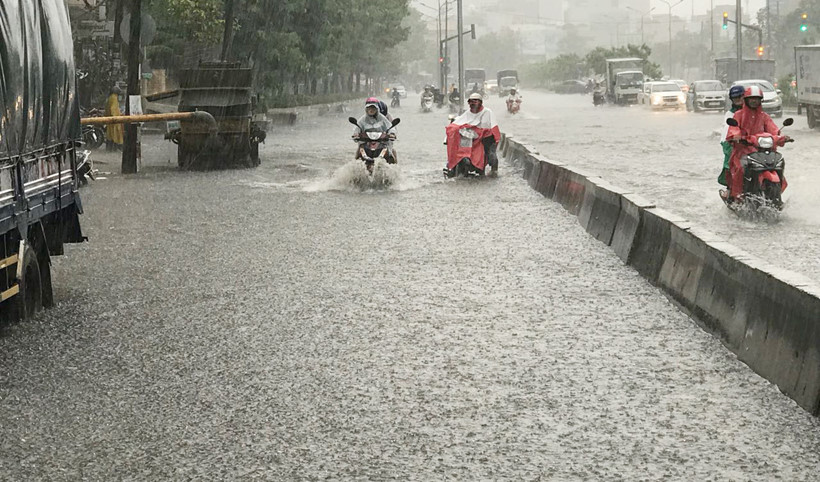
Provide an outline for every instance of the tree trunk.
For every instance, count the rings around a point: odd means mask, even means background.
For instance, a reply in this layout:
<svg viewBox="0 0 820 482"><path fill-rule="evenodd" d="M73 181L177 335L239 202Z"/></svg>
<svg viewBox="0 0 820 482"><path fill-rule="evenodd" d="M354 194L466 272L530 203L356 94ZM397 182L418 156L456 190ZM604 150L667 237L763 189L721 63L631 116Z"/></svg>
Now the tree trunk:
<svg viewBox="0 0 820 482"><path fill-rule="evenodd" d="M140 96L140 56L141 6L141 0L131 0L131 14L128 50L128 80L126 106L126 113L131 116L130 95ZM138 139L138 124L126 124L121 170L123 174L137 173Z"/></svg>
<svg viewBox="0 0 820 482"><path fill-rule="evenodd" d="M225 0L225 10L224 23L225 21L222 48L221 59L223 62L228 60L229 54L231 49L233 37L234 9L236 0Z"/></svg>
<svg viewBox="0 0 820 482"><path fill-rule="evenodd" d="M361 89L361 74L360 72L356 72L355 81L355 93L359 93Z"/></svg>

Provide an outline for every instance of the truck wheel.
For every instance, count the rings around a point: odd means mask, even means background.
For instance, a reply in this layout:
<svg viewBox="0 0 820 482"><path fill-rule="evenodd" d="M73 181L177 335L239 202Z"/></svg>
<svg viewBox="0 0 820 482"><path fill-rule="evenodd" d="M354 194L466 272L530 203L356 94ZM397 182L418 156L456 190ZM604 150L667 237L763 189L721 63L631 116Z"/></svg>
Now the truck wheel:
<svg viewBox="0 0 820 482"><path fill-rule="evenodd" d="M11 319L14 321L21 321L30 320L43 306L41 279L41 274L39 265L36 254L32 248L28 247L24 252L23 259L19 261L22 263L22 278L17 280L19 288L19 293L11 299Z"/></svg>
<svg viewBox="0 0 820 482"><path fill-rule="evenodd" d="M815 115L814 113L814 109L812 106L808 106L806 110L807 114L807 119L808 127L812 129L816 128L817 124L817 120Z"/></svg>

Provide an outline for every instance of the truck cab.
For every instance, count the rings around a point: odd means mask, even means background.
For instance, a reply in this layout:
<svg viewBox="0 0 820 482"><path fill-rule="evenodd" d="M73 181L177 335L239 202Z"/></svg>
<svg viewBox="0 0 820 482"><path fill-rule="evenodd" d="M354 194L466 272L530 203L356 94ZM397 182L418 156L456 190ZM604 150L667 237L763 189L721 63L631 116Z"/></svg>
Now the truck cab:
<svg viewBox="0 0 820 482"><path fill-rule="evenodd" d="M638 95L641 91L644 77L643 72L639 71L625 71L616 74L614 93L616 103L623 104L636 104L638 100Z"/></svg>

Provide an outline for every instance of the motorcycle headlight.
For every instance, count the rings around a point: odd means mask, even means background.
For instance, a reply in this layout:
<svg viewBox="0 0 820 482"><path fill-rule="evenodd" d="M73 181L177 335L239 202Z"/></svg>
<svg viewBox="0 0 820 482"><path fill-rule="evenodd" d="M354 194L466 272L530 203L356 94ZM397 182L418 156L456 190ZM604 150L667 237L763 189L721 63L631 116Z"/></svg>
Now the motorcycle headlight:
<svg viewBox="0 0 820 482"><path fill-rule="evenodd" d="M758 144L760 148L766 149L770 149L774 146L774 142L772 138L770 137L760 137L758 140Z"/></svg>
<svg viewBox="0 0 820 482"><path fill-rule="evenodd" d="M678 95L678 99L680 103L681 103L685 102L686 98L685 94L682 93Z"/></svg>

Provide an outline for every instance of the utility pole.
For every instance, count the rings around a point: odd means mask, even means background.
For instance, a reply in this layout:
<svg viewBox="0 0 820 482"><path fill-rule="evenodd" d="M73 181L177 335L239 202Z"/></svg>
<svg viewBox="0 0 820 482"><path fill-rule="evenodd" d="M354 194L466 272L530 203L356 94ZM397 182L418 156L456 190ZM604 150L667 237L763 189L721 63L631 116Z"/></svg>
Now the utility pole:
<svg viewBox="0 0 820 482"><path fill-rule="evenodd" d="M228 58L232 44L234 16L235 0L225 0L225 8L223 42L221 56L221 61L226 62Z"/></svg>
<svg viewBox="0 0 820 482"><path fill-rule="evenodd" d="M131 0L128 53L128 76L126 114L131 116L131 96L140 96L141 31L141 0ZM125 126L125 135L121 170L122 174L132 174L137 172L138 142L138 131L139 125L130 123Z"/></svg>
<svg viewBox="0 0 820 482"><path fill-rule="evenodd" d="M672 67L673 63L672 54L672 20L671 11L673 7L678 5L684 1L680 0L677 3L673 4L665 0L660 0L664 3L668 5L668 31L669 45L668 49L669 59L669 77L672 78ZM741 0L737 0L738 2Z"/></svg>
<svg viewBox="0 0 820 482"><path fill-rule="evenodd" d="M736 27L736 39L737 70L737 79L743 79L742 72L743 57L742 52L742 15L741 0L736 0L736 16L737 22Z"/></svg>
<svg viewBox="0 0 820 482"><path fill-rule="evenodd" d="M464 80L464 74L465 68L464 64L463 35L463 0L457 0L457 26L459 34L458 37L458 68L460 101L459 106L460 110L464 104L465 89Z"/></svg>
<svg viewBox="0 0 820 482"><path fill-rule="evenodd" d="M710 35L711 39L710 50L711 55L714 57L714 19L714 0L710 0Z"/></svg>

